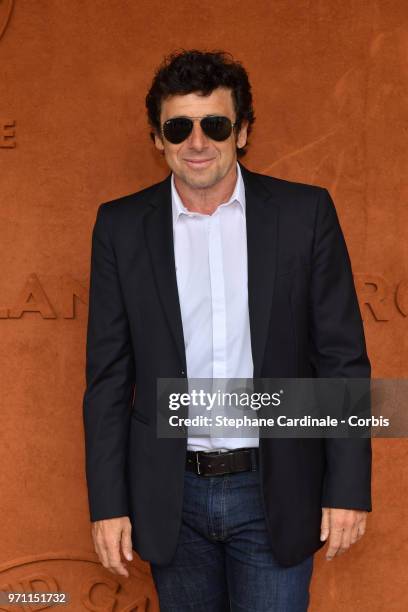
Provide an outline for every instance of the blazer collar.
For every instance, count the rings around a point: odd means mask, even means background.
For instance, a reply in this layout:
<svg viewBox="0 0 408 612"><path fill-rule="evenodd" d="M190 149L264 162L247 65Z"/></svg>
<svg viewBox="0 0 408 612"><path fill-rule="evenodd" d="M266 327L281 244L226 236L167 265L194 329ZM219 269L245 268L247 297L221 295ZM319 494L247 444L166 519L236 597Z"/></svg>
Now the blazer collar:
<svg viewBox="0 0 408 612"><path fill-rule="evenodd" d="M277 258L278 224L279 207L276 195L271 189L267 188L259 175L249 170L238 161L245 188L248 267L248 300L252 353L254 368L254 378L260 377L270 318L274 287ZM172 218L171 172L157 187L151 199L151 212L144 217L144 230L155 282L165 315L181 361L182 367L188 374L186 360L183 331L175 265Z"/></svg>

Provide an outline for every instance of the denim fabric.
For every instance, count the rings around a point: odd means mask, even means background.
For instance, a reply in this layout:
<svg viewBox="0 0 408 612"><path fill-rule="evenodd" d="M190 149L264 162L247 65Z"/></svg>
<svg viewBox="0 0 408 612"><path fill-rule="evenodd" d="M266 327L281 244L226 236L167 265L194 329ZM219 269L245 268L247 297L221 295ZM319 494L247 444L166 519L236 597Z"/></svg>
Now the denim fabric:
<svg viewBox="0 0 408 612"><path fill-rule="evenodd" d="M161 612L270 612L305 612L309 607L309 587L313 569L313 555L296 566L284 567L277 562L272 552L266 527L260 489L260 475L257 469L245 472L204 478L186 470L182 521L176 553L170 564L166 566L151 565L152 576L158 593Z"/></svg>

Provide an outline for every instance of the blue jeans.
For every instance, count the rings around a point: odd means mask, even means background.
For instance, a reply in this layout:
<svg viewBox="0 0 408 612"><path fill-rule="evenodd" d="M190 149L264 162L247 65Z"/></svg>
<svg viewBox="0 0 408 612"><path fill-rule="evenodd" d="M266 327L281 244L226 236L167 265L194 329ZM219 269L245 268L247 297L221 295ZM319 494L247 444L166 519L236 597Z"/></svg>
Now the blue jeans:
<svg viewBox="0 0 408 612"><path fill-rule="evenodd" d="M168 566L150 565L159 600L161 612L306 612L309 602L309 588L313 567L313 555L296 566L284 567L277 562L271 550L263 510L258 470L204 478L186 470L185 475L182 522L176 554Z"/></svg>

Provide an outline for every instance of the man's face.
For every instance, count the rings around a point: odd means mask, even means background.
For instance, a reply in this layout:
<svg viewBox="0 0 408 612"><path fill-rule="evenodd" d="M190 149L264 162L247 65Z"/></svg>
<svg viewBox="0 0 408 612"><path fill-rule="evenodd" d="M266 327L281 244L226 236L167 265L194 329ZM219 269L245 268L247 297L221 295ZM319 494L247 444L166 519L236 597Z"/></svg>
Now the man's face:
<svg viewBox="0 0 408 612"><path fill-rule="evenodd" d="M155 144L158 149L163 151L169 167L178 178L192 188L206 188L215 185L235 166L237 158L236 153L236 146L241 147L246 144L248 121L243 122L239 133L236 139L236 128L226 140L220 142L211 139L205 135L201 128L199 120L195 120L193 130L187 139L179 144L173 144L155 134ZM236 119L231 90L222 87L215 89L209 96L203 96L196 93L171 96L162 102L160 121L162 126L165 121L171 118L180 116L189 117L201 117L207 115L218 115L227 116L234 123Z"/></svg>

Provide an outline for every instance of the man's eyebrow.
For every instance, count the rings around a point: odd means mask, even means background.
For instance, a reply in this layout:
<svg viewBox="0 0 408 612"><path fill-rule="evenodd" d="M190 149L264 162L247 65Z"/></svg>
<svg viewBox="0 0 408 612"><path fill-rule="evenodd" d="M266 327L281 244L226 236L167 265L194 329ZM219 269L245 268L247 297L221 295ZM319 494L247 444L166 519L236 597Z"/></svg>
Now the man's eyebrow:
<svg viewBox="0 0 408 612"><path fill-rule="evenodd" d="M220 113L208 113L208 114L197 116L190 116L185 114L177 115L172 116L167 119L166 120L166 121L170 119L177 118L187 118L191 119L196 118L200 118L214 116L219 116L222 114Z"/></svg>

